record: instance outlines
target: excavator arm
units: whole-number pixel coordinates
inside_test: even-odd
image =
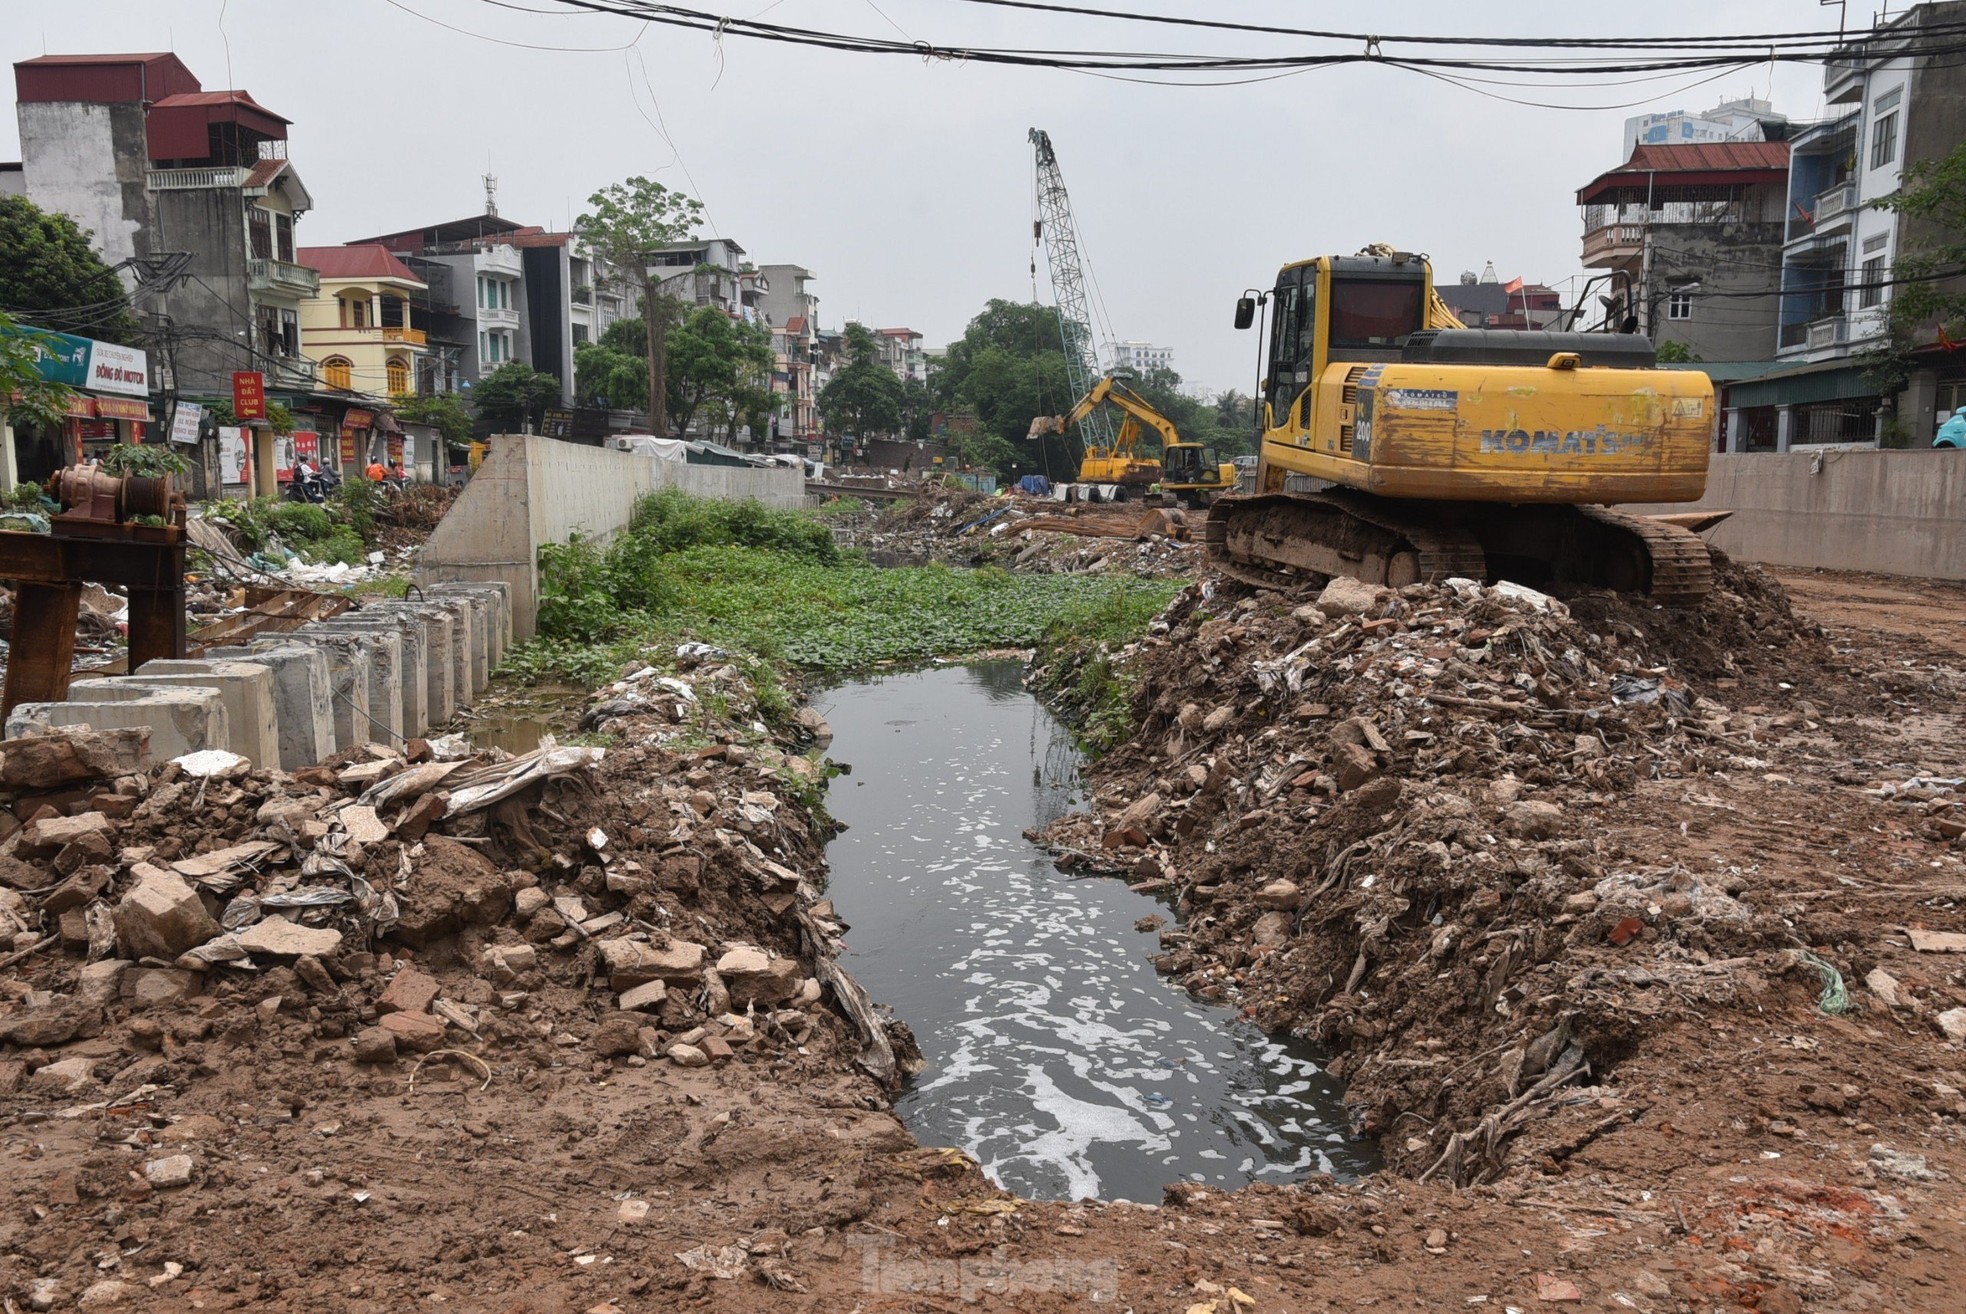
[[[1058,416],[1041,416],[1033,421],[1029,435],[1033,439],[1046,434],[1062,434],[1069,428],[1082,422],[1101,404],[1109,401],[1130,417],[1158,433],[1164,447],[1182,442],[1174,423],[1119,380],[1107,375],[1098,379],[1066,415]],[[1116,455],[1130,455],[1134,444],[1128,437],[1138,438],[1135,426],[1132,436],[1123,427],[1121,440],[1115,443]]]

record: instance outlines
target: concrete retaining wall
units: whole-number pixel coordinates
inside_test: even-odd
[[[604,542],[625,527],[637,501],[663,487],[677,487],[695,495],[726,500],[756,499],[768,506],[789,509],[805,504],[802,471],[689,465],[534,436],[497,435],[486,458],[420,553],[415,574],[420,585],[449,581],[502,581],[510,587],[512,633],[520,640],[533,636],[537,601],[537,559],[540,546],[565,542],[574,532]]]
[[[1625,508],[1664,513],[1704,508],[1733,510],[1735,515],[1705,537],[1735,558],[1770,564],[1852,570],[1966,580],[1966,452],[1951,450],[1798,450],[1783,453],[1726,453],[1712,456],[1705,497],[1697,504]]]

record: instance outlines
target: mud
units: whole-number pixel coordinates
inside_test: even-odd
[[[1190,919],[1163,961],[1195,990],[1327,1045],[1392,1166],[1361,1183],[1170,1189],[1158,1207],[1025,1202],[994,1189],[960,1152],[915,1145],[888,1109],[912,1049],[900,1024],[862,1025],[824,901],[817,724],[761,736],[736,672],[659,653],[592,702],[606,756],[416,833],[419,798],[462,791],[441,781],[365,817],[342,805],[427,764],[357,753],[321,773],[194,778],[101,752],[4,758],[0,886],[0,1294],[18,1310],[1071,1310],[1589,1309],[1954,1311],[1966,1229],[1961,1197],[1966,966],[1959,814],[1961,665],[1923,620],[1894,629],[1774,606],[1770,586],[1742,571],[1703,618],[1572,598],[1568,615],[1492,594],[1373,597],[1362,613],[1297,615],[1317,601],[1217,586],[1185,596],[1134,654],[1141,733],[1093,769],[1097,815],[1055,834],[1075,872],[1166,885]],[[248,893],[247,933],[276,916],[344,936],[337,952],[183,968],[120,958],[114,914],[139,874],[245,843],[271,844],[197,896],[213,920]],[[652,1011],[626,1018],[604,943],[703,944],[707,973],[681,976]],[[310,884],[357,894],[354,904],[277,906]],[[1901,583],[1925,607],[1960,616],[1957,594]],[[101,843],[46,823],[101,813]],[[405,1012],[394,1058],[370,1034]],[[1788,635],[1747,653],[1743,634]]]

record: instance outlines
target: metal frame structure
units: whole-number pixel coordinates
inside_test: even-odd
[[[1037,236],[1044,239],[1072,396],[1083,397],[1102,374],[1097,364],[1078,237],[1069,198],[1049,135],[1044,129],[1032,128],[1028,135],[1036,151],[1038,205]],[[1114,438],[1111,415],[1102,407],[1084,420],[1079,429],[1089,443],[1110,448]]]

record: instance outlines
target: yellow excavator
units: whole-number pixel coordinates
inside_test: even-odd
[[[1200,508],[1212,496],[1237,486],[1233,463],[1215,463],[1201,444],[1182,440],[1173,422],[1120,380],[1110,376],[1100,378],[1066,415],[1036,417],[1027,436],[1034,440],[1046,434],[1060,434],[1083,421],[1100,405],[1110,401],[1126,415],[1111,447],[1088,445],[1078,476],[1079,482],[1117,486],[1119,501],[1157,488],[1186,506]],[[1137,454],[1144,427],[1153,429],[1159,436],[1162,451],[1158,460]]]
[[[1606,587],[1675,604],[1696,603],[1711,587],[1710,553],[1693,528],[1717,523],[1724,513],[1662,518],[1617,512],[1615,503],[1687,503],[1703,495],[1714,419],[1714,388],[1702,372],[1658,369],[1650,340],[1638,335],[1468,329],[1437,296],[1425,258],[1376,246],[1354,257],[1321,257],[1285,266],[1267,296],[1270,336],[1257,407],[1262,432],[1255,493],[1215,499],[1204,531],[1210,558],[1226,574],[1268,587],[1341,574],[1391,586],[1455,577],[1513,580],[1539,588]],[[1237,305],[1236,326],[1250,327],[1259,299],[1247,295]]]

